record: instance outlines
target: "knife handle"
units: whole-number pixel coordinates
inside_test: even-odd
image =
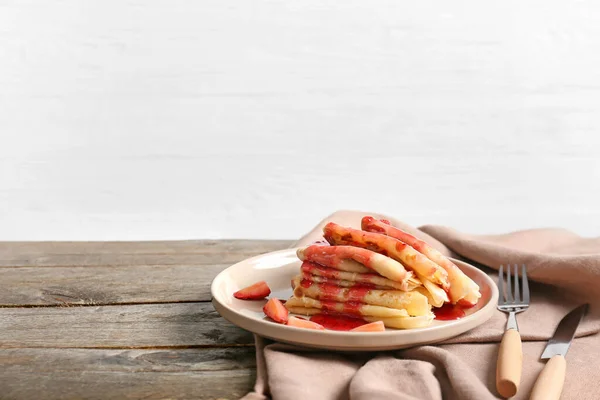
[[[516,394],[520,384],[522,368],[522,347],[520,333],[515,329],[507,329],[504,334],[501,342],[497,361],[496,378],[496,387],[499,394],[506,398],[512,397]]]
[[[557,400],[560,398],[564,383],[566,368],[566,361],[564,357],[560,355],[555,355],[546,363],[535,384],[531,394],[530,400]]]

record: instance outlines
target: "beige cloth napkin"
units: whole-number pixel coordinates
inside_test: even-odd
[[[521,387],[515,399],[526,399],[543,365],[539,358],[548,338],[552,335],[557,324],[568,311],[585,301],[592,303],[590,311],[580,326],[567,356],[567,373],[562,399],[600,400],[600,335],[596,334],[600,329],[600,238],[586,239],[562,229],[538,229],[499,235],[480,236],[464,234],[446,227],[426,226],[416,229],[388,216],[354,211],[339,211],[329,216],[294,245],[301,246],[321,238],[321,229],[329,221],[359,228],[362,216],[369,215],[389,219],[395,225],[426,241],[447,255],[464,259],[478,266],[496,280],[499,264],[514,263],[527,265],[532,294],[530,308],[517,317],[523,342],[523,371]],[[498,346],[505,328],[507,315],[497,311],[487,323],[439,345],[418,347],[406,350],[376,353],[341,353],[303,348],[269,341],[256,336],[257,356],[257,378],[254,391],[245,396],[243,400],[289,400],[300,399],[305,400],[436,399],[484,400],[500,398],[495,389],[495,370]]]

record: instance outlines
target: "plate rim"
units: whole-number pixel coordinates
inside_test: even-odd
[[[328,330],[324,331],[318,330],[312,330],[275,323],[243,315],[230,306],[219,301],[216,287],[219,282],[230,269],[244,263],[248,263],[267,256],[295,254],[296,250],[304,246],[298,246],[261,254],[238,261],[219,272],[212,281],[210,287],[211,301],[216,311],[225,319],[231,323],[254,334],[277,341],[283,342],[305,347],[347,351],[369,351],[398,349],[442,342],[471,330],[487,321],[492,317],[499,294],[496,284],[487,274],[468,262],[449,257],[460,269],[463,264],[478,272],[491,289],[491,293],[489,302],[472,314],[460,319],[451,321],[454,327],[461,331],[442,339],[436,339],[429,341],[412,342],[405,345],[399,344],[358,346],[339,343],[332,346],[284,339],[285,333],[293,334],[293,333],[318,339],[333,338],[362,338],[367,340],[371,338],[379,340],[389,338],[400,338],[408,332],[412,334],[425,333],[435,334],[448,329],[449,325],[439,325],[403,330],[387,330],[383,332],[355,332]],[[270,334],[264,330],[274,332]]]

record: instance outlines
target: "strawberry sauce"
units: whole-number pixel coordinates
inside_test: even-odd
[[[357,327],[369,323],[363,319],[343,316],[339,316],[326,314],[316,314],[310,318],[311,321],[319,324],[330,330],[343,331],[348,331]]]
[[[353,302],[347,302],[343,303],[343,309],[344,313],[359,315],[360,315],[360,309],[363,305],[361,303]]]
[[[454,305],[449,303],[445,303],[441,308],[434,308],[433,311],[435,315],[435,319],[440,320],[454,320],[462,318],[465,316],[464,308],[458,305]]]
[[[335,279],[339,279],[340,275],[339,276],[339,271],[331,268],[323,267],[317,264],[310,262],[304,261],[301,267],[301,271],[311,274],[316,271],[320,275],[328,278]]]
[[[367,287],[363,286],[357,286],[359,287],[354,287],[348,290],[348,297],[350,301],[357,302],[363,302],[366,296],[371,289]]]
[[[325,284],[320,284],[318,285],[324,299],[329,300],[336,300],[342,290],[342,288],[338,286],[324,283]]]
[[[302,279],[301,282],[301,286],[304,288],[309,288],[311,287],[313,282],[310,280],[306,279]]]

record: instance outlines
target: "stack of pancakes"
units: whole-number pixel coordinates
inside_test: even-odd
[[[364,216],[361,225],[362,230],[344,227],[334,223],[327,224],[322,231],[327,243],[315,244],[298,250],[297,254],[302,263],[300,274],[292,279],[294,294],[284,305],[292,313],[303,315],[330,314],[358,317],[370,322],[381,321],[389,328],[407,329],[428,326],[434,318],[432,309],[448,303],[469,307],[477,303],[480,296],[479,287],[447,258],[426,243],[392,225],[387,221]]]

